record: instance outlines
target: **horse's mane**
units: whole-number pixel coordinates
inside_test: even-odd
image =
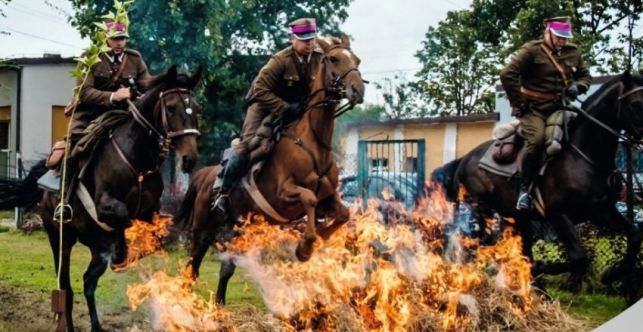
[[[622,75],[618,75],[601,85],[599,89],[584,100],[581,107],[586,110],[592,105],[600,98],[603,98],[606,92],[622,80]]]
[[[190,77],[184,73],[179,73],[172,79],[168,78],[168,74],[164,73],[153,77],[147,80],[141,82],[141,88],[145,91],[143,96],[134,103],[136,107],[141,110],[152,108],[158,99],[160,92],[174,88],[189,88],[189,81]]]

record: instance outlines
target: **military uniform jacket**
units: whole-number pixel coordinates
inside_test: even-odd
[[[246,99],[249,106],[255,104],[262,110],[274,113],[281,113],[288,107],[289,103],[296,102],[302,102],[310,95],[309,86],[309,82],[313,81],[321,63],[322,55],[321,50],[317,49],[313,51],[307,64],[301,61],[292,47],[288,47],[272,56],[266,65],[262,68],[257,76],[254,80]]]
[[[542,39],[526,43],[504,68],[500,75],[501,82],[512,107],[519,107],[529,104],[532,100],[520,91],[521,86],[529,90],[550,95],[560,94],[567,86],[574,82],[577,84],[581,93],[588,90],[592,79],[582,57],[580,49],[574,44],[568,43],[557,53],[550,51],[566,75],[568,81],[566,85],[559,71],[542,48],[541,45],[550,49]]]
[[[140,89],[142,81],[150,79],[151,77],[140,53],[134,50],[129,49],[125,49],[120,62],[125,64],[118,77],[113,77],[119,70],[121,64],[112,62],[105,52],[99,56],[101,61],[93,66],[79,95],[79,104],[73,116],[73,120],[78,123],[72,127],[77,127],[82,130],[89,122],[97,117],[106,110],[114,109],[119,107],[110,102],[111,93],[119,89],[123,83],[127,81],[130,77],[134,79]],[[77,84],[81,84],[83,79],[79,79]]]

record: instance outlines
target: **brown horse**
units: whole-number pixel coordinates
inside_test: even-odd
[[[113,129],[107,140],[97,146],[96,157],[89,162],[83,181],[94,201],[97,219],[93,219],[75,194],[71,202],[75,212],[70,222],[63,224],[62,252],[59,238],[60,224],[53,219],[53,211],[59,200],[58,193],[44,192],[38,206],[38,211],[43,220],[53,253],[55,266],[60,282],[60,288],[66,291],[65,315],[61,319],[66,320],[67,330],[73,331],[72,315],[73,295],[70,280],[70,253],[77,240],[89,247],[92,257],[84,276],[84,292],[89,310],[92,331],[102,331],[97,315],[94,294],[98,280],[111,261],[113,267],[123,262],[127,255],[124,232],[131,224],[131,219],[150,221],[154,212],[158,211],[163,185],[159,169],[169,148],[173,148],[182,162],[182,171],[190,172],[197,160],[197,117],[198,105],[194,99],[191,91],[200,79],[200,70],[193,75],[178,74],[174,65],[167,73],[152,80],[145,95],[135,103],[135,108],[130,107],[131,116],[127,117]],[[40,190],[29,175],[25,181],[3,181],[0,185],[0,207],[26,206],[33,203],[33,192]],[[30,173],[43,173],[41,161]]]
[[[261,195],[274,211],[266,213],[256,202],[245,188],[236,188],[231,195],[232,208],[231,215],[223,217],[211,211],[212,186],[221,167],[213,166],[201,170],[195,174],[179,212],[175,218],[175,224],[183,223],[186,227],[191,226],[192,242],[190,266],[194,278],[198,277],[200,264],[209,247],[216,240],[220,241],[232,234],[229,220],[235,220],[249,212],[264,213],[272,223],[286,223],[307,216],[305,233],[296,250],[297,257],[304,262],[311,257],[314,242],[318,235],[326,239],[349,219],[349,211],[342,203],[336,191],[338,183],[338,170],[331,150],[335,113],[340,99],[347,98],[351,106],[363,102],[364,82],[358,69],[360,59],[351,51],[348,37],[330,39],[318,38],[318,44],[324,52],[322,63],[310,84],[311,95],[304,115],[285,129],[272,154],[255,177],[256,187]],[[229,261],[223,265],[217,295],[217,301],[224,304],[227,281],[234,271],[234,264]],[[324,225],[315,223],[319,217],[333,219]]]

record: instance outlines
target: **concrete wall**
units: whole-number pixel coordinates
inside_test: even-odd
[[[48,154],[53,143],[51,139],[52,135],[52,106],[65,106],[70,101],[75,84],[75,80],[68,73],[74,68],[74,64],[58,64],[52,65],[38,64],[23,66],[22,83],[21,120],[21,150],[23,160],[28,161],[41,159],[43,155]]]

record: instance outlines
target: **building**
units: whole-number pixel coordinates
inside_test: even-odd
[[[61,139],[65,134],[67,126],[67,120],[64,116],[64,108],[70,100],[75,83],[75,79],[71,77],[70,72],[75,66],[74,58],[63,58],[58,55],[45,54],[42,58],[21,58],[13,59],[0,63],[0,176],[15,175],[18,165],[23,161],[27,170],[34,161],[44,158],[49,152],[54,142]]]
[[[424,139],[426,148],[424,161],[424,170],[428,174],[441,165],[462,156],[483,142],[492,138],[492,132],[497,125],[508,123],[512,120],[510,104],[501,85],[496,85],[495,113],[473,115],[457,117],[453,116],[443,117],[412,119],[400,119],[381,121],[362,121],[349,124],[339,144],[344,151],[339,156],[344,174],[356,174],[358,167],[358,141],[363,140],[371,141],[396,140],[413,140]],[[407,152],[407,157],[399,157],[399,151],[387,151],[379,152],[377,157],[369,151],[368,158],[372,165],[386,168],[391,171],[398,170],[409,172],[415,171],[414,167],[410,167],[417,156],[417,152]],[[594,79],[589,91],[582,99],[596,91],[604,83],[615,76],[602,76]]]

